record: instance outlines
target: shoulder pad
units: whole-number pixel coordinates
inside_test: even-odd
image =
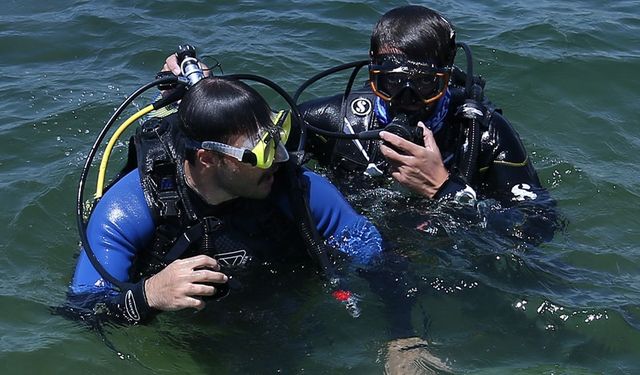
[[[347,97],[343,101],[342,112],[344,118],[353,115],[359,117],[364,117],[368,116],[373,112],[376,95],[367,87],[365,87],[351,91]]]

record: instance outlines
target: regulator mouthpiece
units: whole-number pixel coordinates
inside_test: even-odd
[[[421,145],[423,141],[423,135],[422,128],[418,127],[414,125],[411,125],[407,115],[403,113],[400,113],[394,117],[394,119],[383,129],[386,131],[397,135],[407,140],[417,144]]]

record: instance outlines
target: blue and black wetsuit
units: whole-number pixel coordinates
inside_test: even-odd
[[[145,177],[139,169],[134,169],[109,188],[92,213],[88,224],[87,235],[91,248],[104,268],[116,279],[132,286],[127,290],[118,291],[97,272],[84,251],[80,254],[70,289],[69,306],[113,321],[135,323],[147,321],[154,313],[147,303],[144,293],[144,281],[165,266],[162,259],[176,238],[167,238],[167,231],[161,232],[159,228],[172,226],[161,223],[142,181]],[[262,200],[239,198],[214,206],[208,205],[189,189],[185,192],[197,218],[215,218],[220,225],[213,235],[212,248],[204,252],[217,259],[223,271],[241,280],[265,264],[295,260],[310,261],[294,222],[301,220],[289,200],[291,192],[283,168],[277,173],[270,196]],[[335,249],[349,256],[353,262],[367,264],[381,251],[382,241],[379,232],[368,220],[354,211],[335,187],[324,178],[308,170],[298,170],[307,187],[306,194],[310,212],[319,234]],[[203,253],[201,245],[195,244],[181,254],[181,258]]]
[[[439,102],[431,117],[422,120],[432,131],[442,155],[443,163],[452,175],[436,194],[435,199],[452,200],[471,194],[479,202],[486,199],[498,201],[501,208],[483,212],[484,218],[491,229],[510,234],[532,243],[550,240],[558,226],[554,201],[541,183],[517,132],[501,112],[485,100],[484,116],[480,124],[480,144],[472,180],[459,179],[460,166],[469,147],[457,108],[465,103],[464,89],[452,84]],[[312,126],[334,132],[347,133],[384,128],[391,120],[386,105],[367,88],[352,91],[347,98],[339,95],[309,101],[300,106],[304,119]],[[378,141],[341,140],[327,137],[311,132],[308,138],[307,151],[322,165],[331,167],[339,176],[366,172],[370,175],[371,165],[375,165],[382,176],[388,176],[386,160],[379,150]],[[473,198],[467,211],[477,216]]]

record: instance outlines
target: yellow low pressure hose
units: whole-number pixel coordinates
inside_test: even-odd
[[[101,198],[103,194],[106,171],[111,152],[121,134],[135,121],[146,114],[154,110],[153,104],[152,104],[145,107],[133,115],[123,123],[119,127],[113,135],[106,147],[100,164],[97,182],[95,197],[97,199]]]

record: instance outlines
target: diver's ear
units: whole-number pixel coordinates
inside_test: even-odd
[[[214,152],[202,149],[197,149],[195,159],[196,163],[206,168],[212,167],[216,167],[220,164],[220,159],[219,155]]]

